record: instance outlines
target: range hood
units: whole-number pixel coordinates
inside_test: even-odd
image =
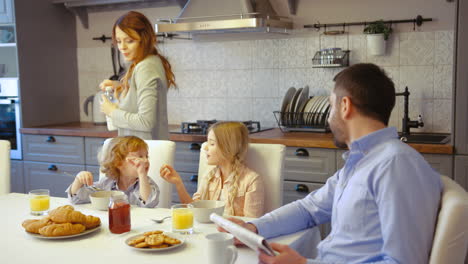
[[[289,18],[278,16],[271,4],[268,0],[189,0],[185,5],[178,17],[173,19],[157,19],[158,23],[154,26],[157,33],[183,33],[200,34],[223,33],[263,32],[268,33],[286,33],[293,28],[293,23]],[[295,1],[289,1],[295,4]]]

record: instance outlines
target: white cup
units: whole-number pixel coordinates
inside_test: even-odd
[[[0,43],[7,43],[11,41],[13,39],[14,35],[11,31],[6,30],[2,29],[0,29]]]
[[[205,236],[207,242],[206,247],[206,251],[208,259],[208,264],[232,264],[236,261],[238,254],[237,249],[234,245],[234,235],[222,232],[221,232],[217,233],[209,234]]]

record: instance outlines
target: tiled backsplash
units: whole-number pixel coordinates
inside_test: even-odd
[[[453,60],[453,31],[438,31],[434,32],[393,33],[387,45],[387,52],[385,56],[367,56],[366,35],[314,36],[296,38],[219,42],[167,41],[158,47],[170,61],[175,72],[178,89],[171,89],[168,95],[169,122],[173,124],[200,119],[237,120],[256,120],[261,121],[262,126],[277,126],[272,111],[279,110],[282,98],[288,88],[309,85],[311,95],[328,95],[333,85],[333,78],[342,68],[312,68],[312,58],[317,50],[321,48],[338,47],[351,50],[349,63],[370,62],[375,63],[383,67],[394,81],[398,93],[408,86],[410,91],[410,119],[416,119],[421,114],[426,127],[411,131],[438,132],[451,133],[452,74]],[[109,48],[78,48],[78,55],[80,90],[80,102],[96,91],[98,83],[112,74]],[[401,120],[403,113],[403,98],[399,96],[389,124],[401,130]],[[90,121],[82,112],[81,121]]]

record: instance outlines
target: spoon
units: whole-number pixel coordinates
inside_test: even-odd
[[[159,224],[163,223],[165,219],[170,218],[171,218],[171,216],[167,216],[161,219],[149,219]]]

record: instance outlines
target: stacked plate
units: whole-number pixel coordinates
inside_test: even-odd
[[[307,85],[306,87],[297,89],[293,87],[288,89],[282,102],[280,116],[280,121],[282,126],[289,126],[320,127],[326,127],[328,115],[330,111],[330,105],[328,100],[328,96],[313,96],[309,99],[309,88]]]

